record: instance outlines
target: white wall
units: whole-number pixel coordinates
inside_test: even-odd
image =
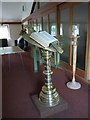
[[[32,5],[34,0],[28,0],[28,3],[27,0],[24,1],[24,0],[20,2],[15,2],[17,1],[13,2],[14,1],[9,2],[5,1],[7,2],[2,2],[2,8],[1,6],[0,4],[0,15],[2,13],[2,18],[1,16],[0,18],[3,19],[3,22],[8,22],[6,21],[11,22],[17,22],[22,20],[23,19],[24,19],[29,16],[31,11]],[[24,5],[24,9],[23,11],[23,7]],[[2,11],[1,13],[1,8],[2,10]]]
[[[22,8],[22,3],[18,2],[19,3],[15,2],[2,2],[2,15],[3,21],[14,21],[12,22],[16,21],[15,22],[21,21],[22,15],[22,10],[21,6]]]
[[[2,116],[2,56],[0,54],[0,120],[1,120]]]
[[[2,22],[2,2],[0,2],[0,22]]]
[[[22,28],[20,24],[11,24],[9,25],[10,31],[11,39],[9,43],[10,45],[14,46],[14,40],[16,40],[19,36],[19,34]]]
[[[0,54],[0,120],[2,117],[2,56]],[[2,18],[1,20],[2,16],[2,3],[0,1],[0,22],[2,22]]]
[[[30,0],[30,2],[26,2],[24,3],[23,1],[22,6],[23,7],[24,5],[24,11],[22,8],[22,20],[29,16],[31,11],[33,2],[35,0]]]

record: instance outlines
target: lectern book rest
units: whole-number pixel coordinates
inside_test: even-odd
[[[37,43],[43,47],[43,49],[48,49],[48,50],[53,48],[53,50],[54,48],[56,52],[57,50],[57,52],[62,54],[63,53],[63,49],[59,46],[58,45],[59,42],[57,38],[54,37],[50,34],[45,31],[40,31],[42,32],[35,32],[31,33],[30,38],[32,39]]]
[[[45,50],[46,50],[54,52],[57,52],[61,54],[63,53],[63,49],[59,46],[59,40],[58,39],[54,37],[50,34],[45,31],[38,32],[34,32],[30,33],[30,34],[23,30],[20,32],[20,36],[21,36],[29,43]]]
[[[52,43],[57,42],[59,41],[54,37],[45,31],[40,31],[42,32],[34,32],[29,36],[44,47],[46,48],[50,46]]]

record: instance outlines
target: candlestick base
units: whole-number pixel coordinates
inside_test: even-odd
[[[79,82],[73,81],[75,82],[71,81],[73,82],[68,82],[67,85],[68,88],[76,90],[76,89],[80,89],[81,88],[81,84]]]

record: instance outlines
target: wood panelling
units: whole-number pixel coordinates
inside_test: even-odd
[[[48,3],[44,6],[39,9],[38,9],[33,13],[21,22],[23,22],[27,20],[33,20],[41,17],[41,21],[42,29],[43,31],[43,17],[47,15],[48,15],[48,21],[49,31],[47,32],[50,32],[50,25],[49,14],[53,12],[56,12],[56,35],[59,40],[60,40],[60,12],[64,9],[69,8],[70,12],[69,13],[69,22],[70,20],[69,24],[70,24],[69,28],[70,34],[69,49],[69,59],[68,63],[66,63],[62,61],[61,60],[60,66],[61,66],[68,70],[67,73],[69,73],[69,75],[71,74],[72,76],[72,26],[73,10],[73,6],[77,4],[82,4],[79,2],[67,2],[63,3],[59,2],[51,2],[53,3]],[[88,34],[90,30],[90,2],[89,4],[89,8],[88,12],[89,10],[88,16],[89,14],[88,22],[89,22],[88,26],[88,30],[87,34],[88,38],[87,41],[86,58],[86,62],[85,71],[78,68],[76,70],[76,78],[84,80],[84,81],[87,80],[88,70],[88,64],[89,60],[88,62],[89,47],[90,41],[89,43],[90,35],[90,34]]]
[[[60,11],[58,6],[56,6],[56,35],[59,40],[60,40]]]
[[[90,60],[89,56],[90,52],[89,54],[90,44],[90,3],[89,1],[88,8],[88,25],[87,32],[87,36],[86,49],[87,47],[86,52],[86,56],[85,69],[85,79],[87,79],[88,80],[89,68],[88,69]]]
[[[69,36],[73,35],[72,34],[72,11],[73,13],[72,8],[73,3],[64,3],[60,5],[59,8],[60,13],[65,9],[69,9],[69,31],[70,35]],[[71,61],[72,53],[72,46],[71,48],[72,38],[70,36],[69,38],[68,51],[68,57],[69,55],[68,60],[68,66],[71,65],[72,59]]]
[[[60,62],[60,66],[64,67],[66,69],[72,73],[72,66],[69,65],[69,64],[62,61]],[[77,75],[82,77],[83,79],[84,77],[85,71],[82,70],[78,68],[76,68],[76,73]]]
[[[50,33],[50,17],[48,13],[48,33]]]
[[[90,84],[84,79],[86,78],[83,78],[77,74],[76,73],[75,79],[76,77],[76,81],[77,81],[88,87],[90,87]],[[72,72],[70,70],[69,72],[67,68],[67,70],[62,70],[55,68],[51,67],[54,69],[56,69],[60,71],[64,74],[69,77],[69,80],[72,80]]]
[[[71,2],[67,3],[67,2],[60,5],[60,10],[64,10],[63,9],[72,7],[73,4],[75,4]]]
[[[41,17],[41,27],[43,31],[43,17]]]
[[[73,9],[72,9],[75,4],[82,4],[80,3],[76,2],[78,3],[65,3],[61,4],[59,8],[61,12],[63,9],[69,8],[70,10],[70,37],[69,52],[69,59],[68,63],[63,62],[62,61],[60,65],[71,71],[72,71],[72,63],[71,65],[72,61],[72,50],[71,46],[72,42],[71,44],[72,40],[72,21],[73,13]],[[78,68],[76,69],[76,73],[77,75],[82,77],[83,79],[88,80],[87,78],[88,72],[88,65],[89,67],[88,62],[89,62],[88,59],[89,55],[88,50],[89,52],[88,48],[89,50],[89,43],[90,39],[89,41],[90,37],[90,33],[89,35],[90,27],[90,1],[89,3],[89,7],[88,12],[89,10],[88,17],[89,15],[88,19],[89,25],[88,26],[88,30],[87,34],[88,38],[86,41],[87,41],[87,45],[86,49],[87,47],[86,52],[86,64],[85,71],[82,70]]]

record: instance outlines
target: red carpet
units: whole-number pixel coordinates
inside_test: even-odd
[[[35,73],[34,74],[33,67],[33,59],[28,52],[24,52],[26,53],[22,53],[23,61],[23,65],[20,56],[17,54],[10,55],[10,59],[8,59],[8,55],[3,56],[3,64],[2,68],[3,72],[2,79],[2,89],[3,87],[2,94],[2,108],[3,118],[38,118],[40,117],[36,108],[31,99],[31,96],[40,92],[41,87],[44,83],[44,76],[42,72],[44,67],[39,65],[39,72]],[[82,85],[82,88],[78,90],[71,90],[67,88],[65,84],[69,79],[70,78],[65,75],[59,70],[53,69],[54,74],[52,76],[53,82],[57,89],[57,90],[62,97],[68,102],[68,110],[66,110],[52,116],[49,117],[52,118],[88,118],[88,88]]]

